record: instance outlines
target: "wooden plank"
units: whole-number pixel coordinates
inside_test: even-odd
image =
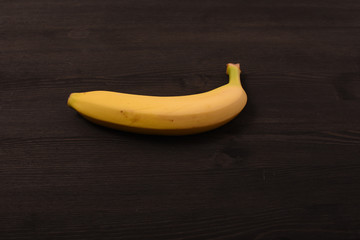
[[[307,0],[296,3],[285,1],[187,1],[169,2],[161,0],[132,2],[108,0],[69,1],[2,1],[0,11],[0,189],[0,239],[212,239],[360,239],[360,211],[357,206],[360,201],[360,31],[360,3],[354,0],[338,1]],[[195,136],[175,137],[159,137],[138,135],[110,130],[87,122],[66,105],[67,96],[72,92],[102,89],[132,93],[158,95],[181,95],[208,91],[226,82],[225,65],[229,62],[241,62],[242,81],[250,100],[242,113],[230,123],[216,130]]]

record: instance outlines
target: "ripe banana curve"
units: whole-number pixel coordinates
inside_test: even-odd
[[[131,94],[108,91],[94,91],[70,94],[67,104],[91,122],[104,126],[120,130],[144,134],[163,135],[186,135],[199,133],[211,130],[221,126],[227,123],[239,114],[245,106],[247,101],[247,95],[242,87],[240,80],[240,65],[228,63],[226,72],[229,76],[229,82],[224,85],[207,92],[196,94],[181,96],[151,96]]]

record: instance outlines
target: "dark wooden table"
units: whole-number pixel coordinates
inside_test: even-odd
[[[0,11],[0,234],[0,239],[85,239],[186,239],[190,240],[271,239],[284,240],[307,239],[360,239],[360,2],[356,0],[254,1],[162,1],[72,0],[54,1],[2,0]],[[111,130],[88,123],[65,104],[71,92],[103,89],[131,93],[157,95],[182,95],[207,91],[226,83],[225,67],[227,62],[239,62],[242,67],[242,81],[249,98],[246,108],[236,119],[219,129],[199,135],[183,137],[164,137],[144,136]]]

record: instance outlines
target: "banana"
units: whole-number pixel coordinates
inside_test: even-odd
[[[78,112],[85,118],[94,123],[119,130],[145,134],[160,135],[186,135],[199,133],[211,130],[221,126],[228,122],[238,115],[246,105],[247,99],[247,95],[242,87],[240,80],[240,65],[228,63],[226,72],[229,76],[229,82],[224,85],[207,92],[196,94],[181,96],[151,96],[130,94],[107,91],[94,91],[70,94],[67,104]]]

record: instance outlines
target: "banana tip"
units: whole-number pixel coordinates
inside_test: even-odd
[[[240,64],[239,63],[233,64],[235,63],[228,63],[227,66],[234,66],[238,68],[240,68]]]
[[[226,73],[228,74],[229,73],[229,69],[230,67],[234,67],[240,70],[241,72],[240,68],[240,64],[239,63],[233,64],[235,63],[229,63],[228,62],[227,67]]]
[[[75,97],[76,93],[71,93],[68,98],[67,103],[67,104],[69,107],[73,107],[74,99],[74,95]]]

